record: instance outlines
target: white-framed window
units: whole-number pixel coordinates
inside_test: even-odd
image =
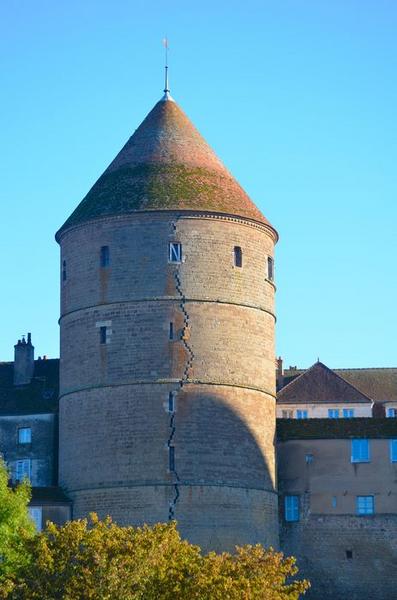
[[[343,418],[353,418],[354,416],[354,409],[350,408],[343,408]]]
[[[374,514],[374,496],[371,495],[367,496],[356,496],[356,513],[359,515],[369,515]]]
[[[295,418],[294,417],[294,411],[292,410],[282,410],[282,418],[291,419]]]
[[[24,459],[20,460],[16,461],[15,473],[15,477],[16,481],[21,481],[26,478],[30,479],[31,477],[31,460],[29,459]]]
[[[30,444],[31,442],[31,428],[29,427],[22,427],[18,429],[18,443],[21,444]]]
[[[274,281],[274,260],[271,256],[267,257],[267,279],[270,281]]]
[[[390,439],[389,444],[390,442],[390,461],[393,462],[397,462],[397,439]]]
[[[395,408],[387,408],[386,415],[388,418],[392,418],[397,417],[397,409]]]
[[[339,418],[339,409],[328,409],[328,418]]]
[[[309,411],[300,409],[296,411],[296,418],[299,419],[307,419],[308,417],[308,412]]]
[[[35,525],[37,531],[40,532],[42,531],[42,507],[38,507],[34,506],[35,507],[28,507],[29,514]]]
[[[351,444],[351,462],[354,463],[366,462],[370,462],[369,440],[365,439],[352,439]]]
[[[284,498],[284,512],[285,520],[289,522],[295,522],[299,521],[299,495],[286,495]]]
[[[182,261],[182,244],[178,242],[170,242],[169,245],[169,262],[172,263],[181,263]]]

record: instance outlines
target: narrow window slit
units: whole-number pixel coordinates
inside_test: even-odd
[[[174,397],[174,393],[173,392],[169,392],[168,403],[168,411],[171,413],[173,413],[175,409]]]
[[[102,246],[100,250],[100,265],[103,269],[104,268],[108,267],[110,263],[110,254],[109,247],[107,246]]]
[[[100,329],[100,344],[106,344],[107,342],[107,327],[105,326],[101,326]]]
[[[67,274],[66,265],[66,261],[64,260],[62,264],[62,280],[65,281],[67,280]]]
[[[173,446],[169,446],[169,470],[171,471],[175,471],[175,447]]]
[[[234,265],[237,267],[241,268],[242,266],[242,251],[241,247],[235,246],[234,249]]]
[[[272,257],[268,257],[267,260],[267,277],[269,281],[273,281],[274,279],[274,261]]]
[[[170,322],[169,325],[169,339],[172,340],[174,339],[174,329],[173,322]]]

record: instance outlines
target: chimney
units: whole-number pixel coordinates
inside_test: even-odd
[[[283,360],[281,356],[279,356],[276,360],[276,374],[277,390],[281,389],[283,386]]]
[[[14,347],[15,352],[14,355],[14,385],[25,385],[30,383],[33,376],[34,366],[34,347],[31,342],[31,333],[28,333],[26,341],[24,336]]]

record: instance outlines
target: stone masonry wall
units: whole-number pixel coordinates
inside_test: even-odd
[[[309,579],[313,586],[305,597],[309,600],[337,600],[347,598],[351,600],[396,600],[397,539],[397,515],[356,516],[352,515],[334,516],[314,514],[298,523],[282,523],[280,534],[281,547],[286,554],[297,557],[300,575]]]
[[[210,215],[144,213],[124,218],[90,223],[65,233],[61,240],[62,260],[66,262],[67,276],[62,285],[60,396],[60,481],[74,501],[74,517],[79,517],[91,510],[111,514],[122,523],[154,522],[177,518],[183,535],[207,548],[232,549],[235,544],[259,542],[277,545],[277,512],[274,457],[275,412],[274,339],[274,284],[267,280],[267,257],[272,255],[274,239],[269,229],[240,220]],[[168,243],[181,242],[184,256],[181,264],[168,263]],[[110,251],[109,267],[99,267],[100,247],[106,245]],[[243,248],[243,267],[234,266],[234,245]],[[107,344],[100,344],[99,329],[105,323],[108,331]],[[174,397],[174,410],[169,412],[169,392]],[[175,335],[170,340],[170,322]]]

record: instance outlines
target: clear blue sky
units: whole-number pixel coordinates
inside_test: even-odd
[[[172,94],[281,235],[276,254],[277,294],[277,351],[289,365],[310,366],[318,357],[331,367],[397,366],[397,329],[396,325],[397,193],[397,3],[393,0],[233,0],[169,1],[20,0],[0,3],[0,69],[1,193],[0,250],[1,311],[0,360],[12,360],[13,345],[23,332],[32,331],[37,355],[58,356],[59,277],[58,248],[53,235],[161,95],[163,84],[163,49],[160,41],[166,32],[170,40],[170,69]]]

